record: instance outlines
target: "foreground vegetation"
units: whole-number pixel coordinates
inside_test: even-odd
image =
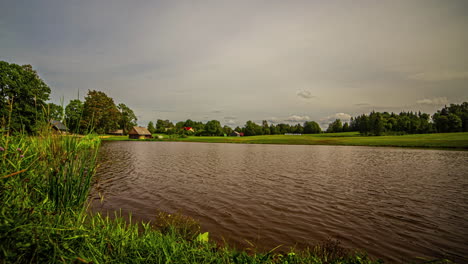
[[[171,141],[200,142],[219,143],[233,143],[256,144],[280,144],[303,145],[339,145],[362,146],[376,146],[399,147],[426,148],[440,148],[468,150],[468,132],[454,133],[424,134],[419,134],[395,136],[382,136],[378,137],[372,136],[362,136],[357,132],[348,132],[344,133],[331,133],[303,135],[270,135],[243,137],[199,137],[195,136],[181,137],[163,135],[163,139],[156,139],[154,140]],[[129,140],[127,136],[104,136],[102,140]]]
[[[133,223],[131,217],[125,218],[118,214],[112,217],[89,213],[86,200],[93,181],[93,177],[96,167],[97,152],[100,142],[98,137],[88,136],[80,138],[68,136],[54,136],[31,137],[21,136],[0,138],[0,263],[55,263],[60,262],[71,263],[148,263],[379,263],[368,258],[365,254],[343,249],[337,243],[330,241],[306,251],[277,252],[274,248],[271,252],[237,251],[225,245],[221,246],[209,240],[208,233],[199,234],[200,226],[193,219],[176,214],[158,213],[152,223]]]

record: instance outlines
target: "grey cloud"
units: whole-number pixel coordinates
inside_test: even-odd
[[[448,99],[445,97],[437,97],[435,98],[429,99],[425,99],[417,100],[416,102],[417,104],[434,105],[444,105],[448,103]]]
[[[371,106],[371,104],[367,103],[358,103],[353,105],[363,107],[366,106]]]
[[[234,120],[238,118],[235,116],[227,116],[223,118],[226,120]]]
[[[351,117],[353,117],[349,114],[345,113],[337,113],[320,119],[318,123],[319,123],[322,128],[323,129],[327,128],[329,124],[336,120],[336,119],[340,119],[343,123],[346,122],[350,122]]]
[[[446,81],[457,80],[468,79],[468,71],[458,72],[443,71],[441,72],[425,72],[412,75],[411,75],[407,78],[411,79],[423,81]]]
[[[313,121],[334,112],[360,113],[368,107],[391,105],[397,111],[405,110],[405,106],[430,107],[429,100],[443,96],[451,98],[466,98],[468,59],[468,40],[466,8],[464,1],[375,1],[361,0],[358,5],[353,2],[317,1],[272,1],[267,5],[260,1],[205,1],[195,4],[188,1],[148,1],[135,3],[122,0],[78,1],[73,5],[60,1],[41,1],[25,0],[2,4],[0,11],[0,35],[6,36],[0,47],[1,59],[22,64],[30,62],[52,89],[52,100],[58,103],[61,97],[76,98],[76,91],[91,89],[103,90],[117,101],[132,106],[143,121],[163,117],[173,120],[225,118],[242,124],[247,120],[260,120],[266,116],[276,116],[270,122],[298,121],[306,115]],[[301,113],[295,117],[287,117],[287,113]],[[354,104],[349,102],[368,102],[372,104]],[[435,81],[448,81],[442,86]],[[226,118],[233,114],[237,118]]]
[[[290,122],[300,122],[309,121],[311,117],[307,116],[292,115],[288,117],[285,120],[285,121]]]
[[[316,97],[317,96],[313,96],[311,92],[308,90],[299,90],[299,92],[298,90],[296,94],[299,98],[300,97],[304,99],[311,99]]]

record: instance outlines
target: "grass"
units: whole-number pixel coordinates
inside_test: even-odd
[[[468,132],[454,133],[421,134],[390,136],[362,136],[355,132],[348,132],[344,133],[333,133],[315,134],[295,136],[279,135],[270,135],[239,137],[205,137],[191,136],[184,138],[169,138],[165,135],[162,141],[202,142],[215,143],[231,143],[254,144],[279,144],[302,145],[338,145],[361,146],[376,146],[399,147],[424,148],[453,149],[468,150]],[[129,140],[127,136],[111,136],[102,140]]]

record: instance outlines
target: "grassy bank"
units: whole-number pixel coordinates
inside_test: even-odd
[[[76,137],[48,136],[39,137],[0,137],[0,263],[378,263],[371,260],[364,254],[343,249],[333,242],[322,244],[306,251],[268,252],[237,251],[225,245],[222,246],[210,241],[207,233],[200,234],[200,225],[192,219],[181,215],[158,214],[152,223],[135,223],[118,215],[111,218],[97,214],[88,213],[86,200],[92,184],[96,166],[97,152],[100,142],[98,137],[88,136],[80,138]]]
[[[256,144],[279,144],[302,145],[338,145],[361,146],[376,146],[399,147],[426,148],[440,148],[468,150],[468,132],[456,133],[421,134],[394,136],[362,136],[355,132],[348,132],[346,133],[335,133],[315,134],[295,136],[289,135],[269,135],[242,137],[199,137],[191,136],[184,138],[170,138],[166,136],[161,140],[168,141],[202,142],[217,143],[233,143]],[[113,136],[102,139],[105,140],[128,140],[127,136]]]

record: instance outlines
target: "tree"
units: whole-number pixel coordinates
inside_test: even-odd
[[[149,121],[147,128],[149,132],[153,134],[154,133],[156,132],[156,129],[153,122],[151,121]]]
[[[64,108],[61,106],[53,103],[49,103],[48,105],[47,103],[46,115],[48,119],[55,120],[63,121],[64,117]]]
[[[107,96],[106,94],[100,91],[90,90],[85,100],[83,108],[83,118],[81,122],[83,128],[89,130],[93,130],[100,134],[106,133],[113,130],[117,129],[119,126],[119,122],[121,119],[121,114],[119,111],[112,98]]]
[[[223,133],[227,135],[230,135],[232,132],[233,131],[232,128],[226,125],[223,127]]]
[[[343,129],[342,123],[340,119],[336,119],[334,122],[330,123],[328,128],[327,131],[329,133],[335,133],[342,132],[342,127]]]
[[[117,107],[121,114],[119,124],[120,129],[123,129],[124,134],[127,134],[133,127],[137,125],[137,118],[132,109],[129,108],[129,107],[122,103],[120,103]]]
[[[10,64],[4,61],[0,61],[0,128],[3,130],[33,132],[36,128],[41,117],[44,116],[42,111],[46,106],[46,102],[49,98],[51,90],[33,69],[31,65],[25,65],[21,66],[16,64]]]
[[[71,100],[65,109],[65,123],[69,129],[69,130],[73,132],[78,133],[80,132],[80,123],[82,118],[83,110],[83,104],[80,100],[76,99],[75,100]]]
[[[304,123],[304,127],[303,132],[305,134],[314,134],[321,133],[321,129],[318,123],[314,121],[307,121]]]
[[[212,121],[208,121],[205,126],[205,131],[208,135],[213,136],[218,136],[223,135],[223,130],[221,125],[219,121],[215,120],[210,120]]]

